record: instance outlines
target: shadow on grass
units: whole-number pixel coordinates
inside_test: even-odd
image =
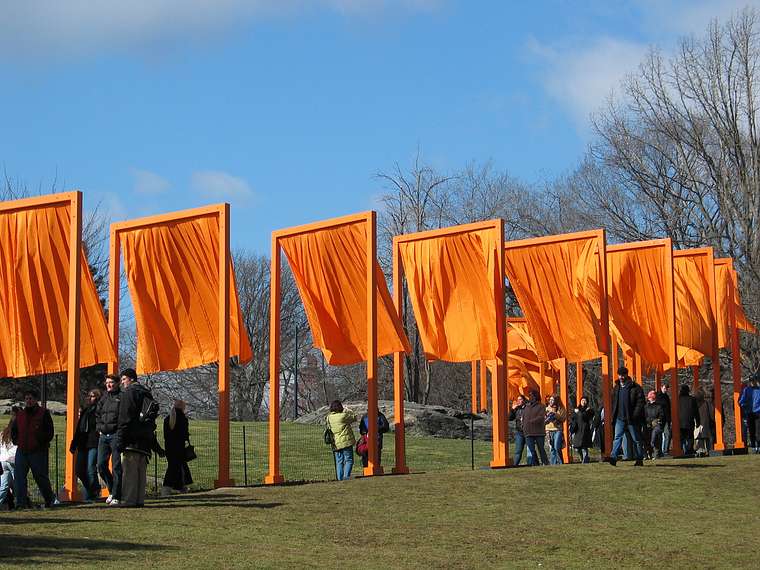
[[[19,526],[27,524],[37,525],[40,524],[45,524],[88,523],[99,524],[103,521],[88,519],[73,519],[55,518],[39,517],[35,516],[33,511],[29,511],[29,516],[24,518],[16,517],[4,517],[0,518],[0,524],[6,524],[14,526]]]
[[[5,534],[0,542],[0,558],[4,565],[53,565],[57,566],[66,563],[77,563],[81,564],[94,562],[101,563],[107,559],[110,563],[118,562],[121,553],[129,554],[130,559],[135,552],[153,552],[163,550],[176,550],[177,547],[166,545],[144,544],[111,540],[104,540],[100,537],[89,539],[70,537],[52,537],[35,535],[31,536],[23,535],[9,535]],[[43,522],[37,519],[32,522]],[[54,522],[63,522],[56,519]]]
[[[727,466],[724,464],[698,464],[690,463],[688,464],[658,464],[654,466],[657,468],[665,468],[688,469],[714,468],[722,468]]]
[[[217,508],[221,507],[226,508],[252,508],[267,509],[279,507],[284,505],[284,503],[275,502],[271,503],[258,503],[247,501],[243,498],[236,501],[228,501],[218,502],[201,500],[192,502],[187,501],[179,502],[168,501],[166,502],[159,502],[146,504],[145,508],[149,510],[160,509],[197,508]]]

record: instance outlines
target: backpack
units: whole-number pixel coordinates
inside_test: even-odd
[[[150,391],[146,390],[142,401],[141,410],[139,416],[139,422],[144,423],[155,422],[158,416],[160,409],[159,403],[155,401]]]
[[[326,445],[334,446],[335,441],[334,439],[334,435],[330,427],[329,423],[326,418],[326,425],[325,429],[323,433],[323,440]]]

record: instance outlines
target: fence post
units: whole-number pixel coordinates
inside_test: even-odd
[[[157,498],[159,496],[158,483],[158,455],[154,453],[154,493]]]
[[[59,438],[58,434],[55,434],[55,491],[57,497],[60,489],[59,484]]]
[[[474,458],[474,415],[471,414],[470,418],[471,422],[470,429],[471,427],[471,435],[470,440],[471,438],[471,470],[474,470],[474,463],[475,465]]]
[[[242,427],[243,439],[243,451],[244,473],[244,485],[246,486],[248,485],[247,470],[247,454],[246,431],[246,427],[244,423]]]

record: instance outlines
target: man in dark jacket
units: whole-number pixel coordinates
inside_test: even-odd
[[[671,413],[671,401],[668,392],[668,385],[663,382],[660,387],[659,391],[656,395],[656,401],[662,408],[664,415],[664,423],[662,431],[662,441],[661,450],[663,456],[669,454],[672,430]]]
[[[518,395],[510,410],[508,421],[514,421],[515,425],[514,434],[515,446],[513,466],[518,466],[521,460],[526,441],[523,429],[523,414],[526,403],[523,395]],[[530,465],[532,456],[529,452],[528,462]]]
[[[118,425],[116,439],[116,447],[122,452],[122,495],[121,506],[140,507],[144,505],[147,478],[147,463],[154,445],[156,424],[154,419],[148,420],[141,416],[145,398],[153,399],[150,390],[138,382],[135,370],[127,368],[121,374],[121,383],[124,388],[120,401],[118,415]]]
[[[618,372],[618,379],[613,391],[611,421],[614,428],[614,438],[609,463],[615,466],[621,450],[624,433],[628,433],[633,441],[636,455],[635,466],[643,466],[643,451],[641,429],[644,419],[644,390],[629,377],[627,367],[619,367]]]
[[[11,436],[13,443],[17,445],[17,449],[15,457],[15,485],[14,489],[17,508],[25,508],[31,506],[28,495],[27,476],[30,468],[35,481],[44,499],[46,507],[60,504],[52,489],[48,474],[48,458],[49,445],[54,436],[54,428],[51,415],[48,410],[38,404],[39,394],[35,389],[29,389],[24,393],[25,407],[17,413],[16,417],[11,426]]]
[[[694,432],[695,428],[700,425],[698,405],[696,401],[690,394],[690,390],[688,385],[682,385],[679,394],[679,416],[681,443],[682,450],[685,456],[693,455]]]
[[[98,402],[96,414],[96,428],[99,434],[97,460],[99,474],[108,487],[109,493],[106,503],[117,507],[121,500],[121,486],[122,470],[120,452],[115,444],[118,421],[119,406],[121,397],[120,378],[116,375],[108,375],[105,382],[106,392]],[[112,463],[113,473],[109,467],[109,459]]]
[[[530,393],[530,399],[526,404],[522,416],[522,427],[525,437],[528,450],[528,465],[535,466],[539,465],[539,457],[543,465],[548,465],[549,463],[545,448],[545,427],[546,407],[540,403],[540,394],[533,389]]]

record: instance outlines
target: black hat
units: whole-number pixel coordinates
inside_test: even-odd
[[[618,368],[617,372],[619,376],[627,376],[628,374],[628,369],[624,366],[622,366]]]
[[[122,377],[126,376],[125,377],[129,378],[134,381],[137,381],[137,374],[135,370],[131,368],[127,368],[123,370],[122,369],[121,375]]]

